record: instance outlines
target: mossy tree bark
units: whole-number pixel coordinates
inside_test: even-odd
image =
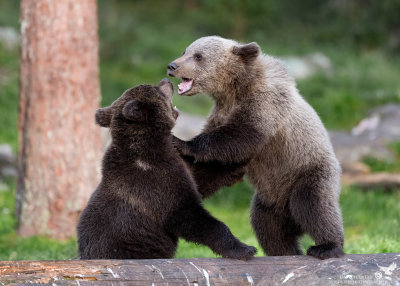
[[[99,105],[100,93],[98,68],[97,0],[78,1],[74,0],[53,1],[37,0],[21,0],[21,51],[20,74],[19,137],[19,176],[16,195],[16,212],[18,220],[18,234],[25,236],[41,234],[60,239],[65,239],[74,235],[76,223],[81,210],[85,205],[89,196],[99,182],[99,166],[102,148],[100,129],[94,125],[94,114]]]

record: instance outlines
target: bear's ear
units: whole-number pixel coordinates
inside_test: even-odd
[[[145,110],[137,104],[138,103],[133,100],[129,100],[131,101],[126,102],[122,110],[122,115],[127,119],[133,121],[145,121],[147,116]]]
[[[245,62],[248,62],[256,58],[257,58],[260,53],[261,50],[259,46],[256,42],[253,42],[248,44],[242,45],[238,45],[233,47],[233,51],[232,49],[233,54],[240,56]]]
[[[95,116],[95,123],[103,127],[109,127],[111,123],[112,114],[112,110],[111,107],[104,107],[106,108],[101,108],[96,111]]]

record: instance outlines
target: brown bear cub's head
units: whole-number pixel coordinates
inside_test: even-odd
[[[111,106],[98,109],[95,115],[96,123],[103,127],[110,127],[113,140],[117,137],[126,136],[126,137],[138,134],[142,134],[147,130],[153,133],[162,132],[169,132],[173,127],[178,116],[178,111],[172,106],[173,87],[168,79],[163,79],[157,86],[147,85],[140,85],[127,90],[119,98],[113,102]]]
[[[201,38],[192,43],[184,52],[182,56],[172,62],[168,66],[168,75],[181,78],[182,82],[179,86],[178,94],[184,95],[193,95],[199,93],[208,93],[213,95],[226,92],[234,85],[236,81],[245,80],[250,76],[248,72],[255,59],[262,53],[257,43],[241,44],[235,41],[215,36],[210,36]]]

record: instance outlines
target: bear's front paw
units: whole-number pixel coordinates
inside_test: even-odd
[[[195,159],[195,153],[194,155],[188,143],[188,142],[182,140],[174,136],[173,137],[172,141],[175,148],[182,156],[191,157]]]
[[[243,243],[239,243],[222,255],[225,258],[230,258],[234,259],[245,260],[246,261],[250,259],[257,253],[257,249],[253,246],[249,246]]]
[[[343,256],[344,254],[342,247],[336,245],[332,243],[326,243],[328,244],[323,244],[315,246],[311,246],[307,251],[307,255],[315,257],[322,260],[330,258],[339,258]]]
[[[180,139],[175,136],[172,136],[172,140],[174,148],[181,154],[187,156],[187,154],[185,154],[187,150],[186,142]]]

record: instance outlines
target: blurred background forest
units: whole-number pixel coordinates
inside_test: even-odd
[[[316,110],[329,130],[349,131],[370,113],[371,108],[390,103],[400,103],[400,0],[381,1],[355,0],[254,1],[234,0],[228,1],[194,0],[146,1],[98,0],[98,11],[100,47],[100,74],[102,105],[108,105],[129,87],[143,83],[155,84],[166,75],[166,64],[182,54],[186,46],[199,37],[209,35],[218,35],[244,42],[257,41],[262,48],[263,52],[286,59],[288,63],[298,64],[300,59],[324,59],[316,64],[317,70],[297,79],[299,91]],[[345,252],[352,253],[394,252],[400,250],[400,193],[396,190],[385,190],[377,188],[366,192],[356,187],[343,187],[341,203],[345,225]],[[19,45],[13,42],[19,35],[19,1],[0,0],[0,103],[0,144],[8,144],[14,154],[17,150],[18,74],[19,66]],[[0,180],[0,260],[29,259],[68,259],[76,256],[76,241],[59,242],[43,237],[20,238],[15,234],[14,200],[15,178],[12,173]],[[246,243],[257,246],[257,242],[249,224],[249,206],[252,194],[252,188],[245,182],[223,191],[205,202],[205,207],[230,227],[233,233]],[[181,111],[206,116],[213,104],[205,94],[187,98],[174,95],[174,102]],[[370,157],[363,160],[374,171],[400,172],[400,137],[397,142],[391,143],[389,147],[395,154],[391,161]],[[181,241],[177,257],[214,257],[208,249]],[[307,236],[301,243],[306,249],[311,241]]]

